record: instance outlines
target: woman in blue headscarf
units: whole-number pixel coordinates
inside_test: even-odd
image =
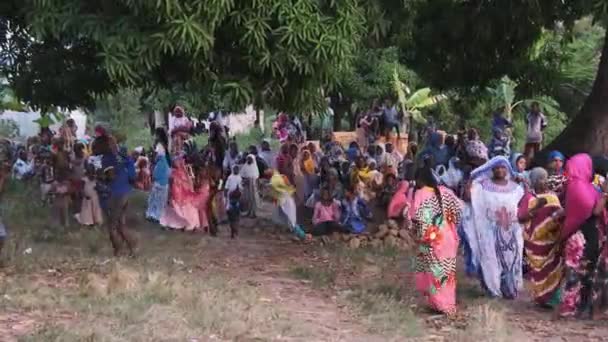
[[[156,162],[153,171],[153,186],[148,199],[148,206],[146,212],[146,219],[156,222],[159,222],[168,200],[169,182],[171,173],[171,169],[169,165],[164,151],[159,151],[156,156]]]
[[[515,180],[521,183],[530,184],[529,172],[526,170],[527,166],[527,161],[524,155],[520,153],[514,153],[511,158],[511,167],[513,168]]]
[[[566,176],[563,168],[565,161],[565,156],[561,152],[557,151],[553,151],[549,153],[547,166],[546,168],[549,174],[547,182],[550,191],[554,192],[561,199],[563,194],[564,184],[566,180]]]
[[[522,269],[523,247],[523,232],[517,216],[519,203],[524,194],[524,189],[520,185],[513,181],[514,173],[508,159],[499,155],[471,172],[471,183],[468,195],[470,199],[470,211],[463,223],[463,230],[466,246],[467,272],[479,278],[484,288],[491,296],[512,299],[516,297],[523,284]]]

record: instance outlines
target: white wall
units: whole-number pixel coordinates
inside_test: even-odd
[[[0,119],[9,119],[15,121],[19,128],[20,138],[24,139],[28,137],[33,136],[39,133],[39,129],[38,124],[33,121],[41,117],[39,112],[18,112],[9,110],[0,113]],[[82,138],[85,134],[87,119],[87,115],[83,112],[79,110],[68,112],[64,112],[66,116],[74,119],[78,127],[77,136],[78,138]],[[51,126],[51,129],[57,131],[61,125],[60,123]]]

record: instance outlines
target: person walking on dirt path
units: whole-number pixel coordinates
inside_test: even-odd
[[[129,255],[134,257],[136,245],[135,240],[127,230],[126,225],[126,215],[129,202],[129,198],[132,188],[131,184],[135,178],[135,167],[131,159],[118,153],[118,147],[113,137],[110,137],[110,151],[102,156],[102,167],[106,174],[108,183],[110,190],[110,195],[106,208],[109,234],[115,256],[119,256],[122,250],[122,243],[125,242],[129,250]]]

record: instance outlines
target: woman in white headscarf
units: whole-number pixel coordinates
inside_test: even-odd
[[[242,167],[240,173],[243,180],[244,193],[243,194],[243,201],[245,205],[247,216],[252,218],[256,218],[257,202],[257,183],[260,175],[255,156],[253,154],[249,154],[246,159],[245,163]]]

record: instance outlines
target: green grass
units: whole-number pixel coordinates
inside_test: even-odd
[[[311,285],[316,288],[323,288],[327,289],[334,285],[336,278],[335,273],[329,269],[326,269],[321,266],[310,267],[302,266],[293,266],[289,271],[291,276],[297,279],[303,280],[310,281]]]

